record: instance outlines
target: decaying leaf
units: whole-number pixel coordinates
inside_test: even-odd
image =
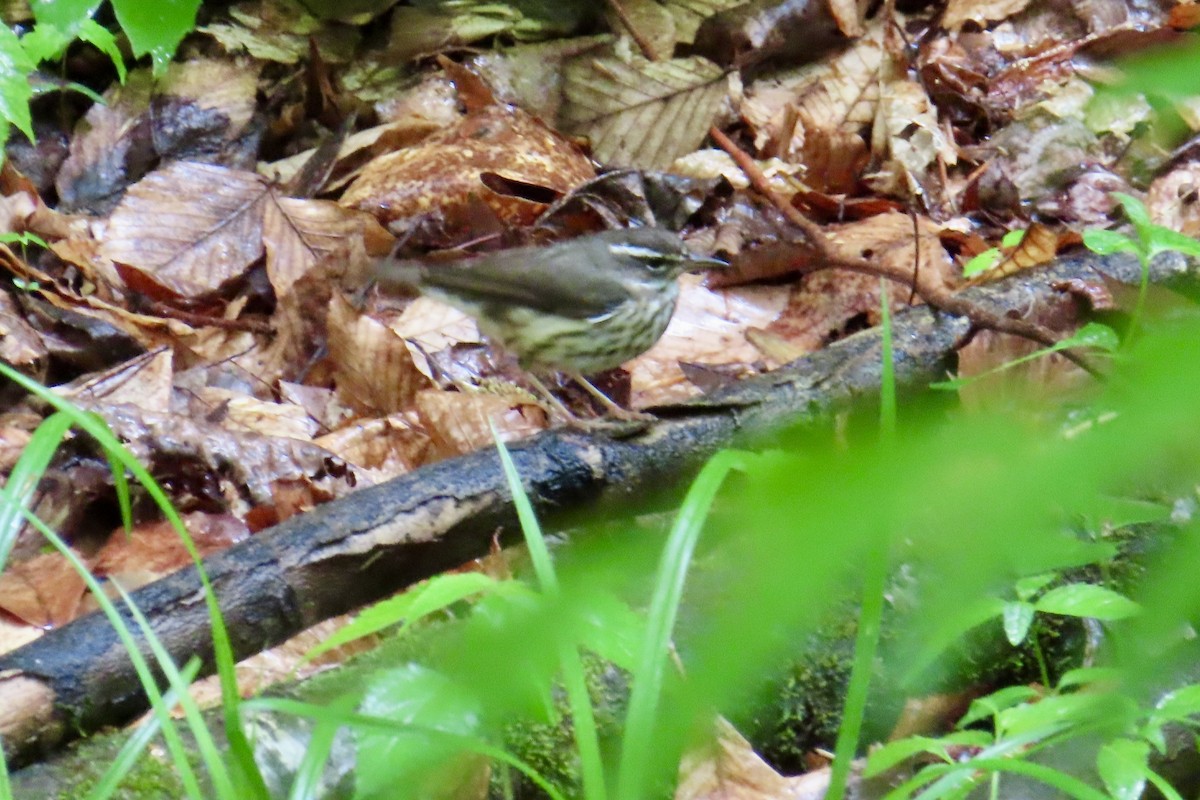
[[[679,781],[674,796],[675,800],[820,800],[828,789],[829,769],[818,770],[795,777],[784,777],[769,766],[752,748],[749,742],[725,719],[719,717],[714,724],[713,741],[707,746],[689,752],[680,764]]]
[[[798,162],[806,166],[805,180],[812,188],[827,191],[844,191],[853,184],[866,162],[868,133],[878,113],[880,69],[885,55],[880,40],[882,27],[878,24],[871,26],[870,32],[836,57],[770,78],[765,78],[749,86],[741,114],[754,132],[756,147],[791,162]]]
[[[343,403],[361,410],[372,416],[382,416],[408,407],[418,392],[429,386],[428,380],[417,368],[405,341],[386,325],[358,312],[339,295],[334,295],[329,312],[329,348],[338,392]]]
[[[949,0],[942,15],[941,24],[948,30],[955,31],[959,29],[967,22],[971,21],[985,25],[990,22],[1001,21],[1022,11],[1029,5],[1030,0]]]
[[[163,79],[155,81],[148,68],[131,72],[126,83],[109,91],[105,104],[95,104],[81,122],[55,184],[65,210],[86,210],[94,213],[111,210],[126,187],[140,179],[161,160],[187,160],[242,168],[251,164],[258,134],[249,135],[257,88],[257,68],[251,65],[203,59],[172,64]]]
[[[428,433],[434,458],[446,458],[474,451],[493,442],[492,426],[504,441],[514,441],[544,430],[548,425],[546,412],[536,404],[516,403],[508,397],[477,392],[470,393],[426,390],[416,396],[416,411],[423,429]]]
[[[1146,201],[1147,208],[1155,223],[1192,237],[1200,237],[1200,164],[1188,163],[1158,178],[1151,184]]]
[[[89,374],[67,385],[56,387],[56,393],[75,402],[114,404],[130,404],[149,411],[166,412],[170,409],[172,381],[174,375],[172,353],[167,347],[160,347],[101,372]]]
[[[417,145],[384,155],[369,163],[339,201],[344,205],[371,213],[394,230],[428,218],[443,225],[451,215],[467,215],[473,201],[481,200],[497,218],[507,224],[528,224],[559,194],[595,175],[589,161],[569,141],[529,115],[514,108],[496,104],[469,114],[460,124]],[[545,199],[532,199],[482,179],[489,174],[539,190]]]
[[[394,415],[372,420],[362,420],[321,437],[316,443],[358,468],[371,481],[379,483],[410,471],[431,460],[429,435],[405,415]]]
[[[83,580],[63,555],[57,552],[39,554],[28,560],[7,565],[0,577],[0,609],[33,626],[44,629],[59,627],[74,619],[78,614],[86,588]]]
[[[230,53],[247,53],[256,59],[294,65],[310,53],[310,47],[314,45],[327,63],[346,63],[353,58],[360,36],[356,27],[319,20],[298,4],[279,0],[250,0],[236,5],[229,10],[234,23],[218,22],[198,28],[198,32],[212,36]]]
[[[845,330],[846,325],[858,319],[863,326],[877,324],[881,307],[880,278],[834,270],[823,270],[805,276],[793,289],[786,310],[766,330],[793,346],[793,356],[816,349]],[[917,218],[915,231],[913,217],[897,212],[890,212],[857,222],[831,227],[830,234],[836,251],[846,257],[865,258],[911,273],[918,268],[922,279],[950,285],[958,278],[955,266],[939,240],[939,228],[926,218]],[[894,312],[908,305],[911,291],[894,283],[889,285],[889,303]],[[914,241],[914,232],[920,239],[919,257]]]
[[[742,4],[746,0],[665,0],[664,7],[674,17],[676,41],[689,45],[695,40],[696,32],[704,20],[720,12]]]
[[[699,394],[699,389],[686,379],[680,361],[706,365],[740,364],[752,370],[762,356],[745,337],[746,327],[767,325],[776,318],[785,306],[787,293],[784,287],[760,286],[714,291],[705,287],[701,276],[686,274],[680,278],[681,293],[674,317],[660,341],[647,352],[625,365],[631,376],[631,406],[638,407],[682,401]],[[759,364],[765,369],[773,365]]]
[[[130,189],[111,217],[101,249],[102,256],[133,269],[155,284],[182,298],[198,298],[213,293],[225,283],[241,276],[263,253],[263,216],[269,190],[265,182],[254,173],[196,163],[176,162],[147,176]]]
[[[564,82],[565,103],[559,120],[566,130],[589,137],[595,156],[607,165],[665,169],[674,159],[699,147],[724,100],[737,91],[736,77],[701,56],[652,62],[636,55],[627,61],[615,56],[582,55],[565,67]]]

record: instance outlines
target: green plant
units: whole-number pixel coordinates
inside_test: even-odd
[[[963,267],[963,277],[968,279],[975,277],[995,268],[1003,258],[1005,249],[1011,250],[1021,243],[1026,233],[1024,229],[1009,230],[1002,238],[1000,246],[987,249],[968,260]]]
[[[124,81],[126,71],[123,56],[114,34],[91,19],[101,4],[101,0],[31,0],[30,6],[37,24],[22,36],[18,36],[6,25],[0,25],[0,143],[7,140],[9,125],[15,126],[30,140],[34,139],[29,105],[36,93],[57,88],[48,82],[35,81],[34,76],[40,62],[60,59],[70,44],[77,39],[94,45],[112,59],[120,80]],[[165,0],[149,3],[138,0],[112,0],[113,11],[135,57],[150,55],[156,74],[165,69],[182,38],[193,29],[200,0]],[[86,94],[99,102],[99,97],[81,84],[67,83],[68,87]]]
[[[109,459],[121,511],[127,530],[132,524],[127,473],[132,474],[158,506],[178,535],[198,569],[213,630],[215,658],[223,692],[227,739],[234,754],[234,769],[228,780],[219,777],[227,771],[214,746],[205,746],[201,732],[194,731],[209,764],[216,786],[222,797],[266,797],[266,790],[241,727],[232,648],[213,590],[191,537],[168,497],[149,473],[119,441],[100,417],[81,409],[8,366],[0,362],[0,374],[58,410],[41,423],[0,492],[0,570],[4,566],[23,519],[28,521],[67,556],[80,572],[114,625],[136,666],[149,697],[165,713],[165,705],[131,633],[91,575],[47,526],[28,511],[29,502],[58,444],[69,429],[75,427],[91,435]],[[188,705],[182,674],[144,626],[142,631],[185,709]],[[181,748],[173,749],[178,768],[186,769],[186,757]],[[203,725],[193,707],[189,712],[192,725]],[[137,620],[140,614],[131,607],[131,612]]]
[[[1097,254],[1106,255],[1121,252],[1132,253],[1137,257],[1141,268],[1141,276],[1137,301],[1130,323],[1130,333],[1136,332],[1142,320],[1149,283],[1149,268],[1151,260],[1161,252],[1177,251],[1186,255],[1200,257],[1200,241],[1152,222],[1144,205],[1137,199],[1127,194],[1117,192],[1112,195],[1120,204],[1136,233],[1132,237],[1116,231],[1100,229],[1088,229],[1083,234],[1084,245]]]

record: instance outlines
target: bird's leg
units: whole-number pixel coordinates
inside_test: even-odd
[[[571,377],[590,394],[601,403],[608,415],[618,420],[643,422],[657,420],[654,415],[629,409],[625,409],[602,392],[583,376],[572,372]]]
[[[574,424],[579,422],[580,418],[566,407],[545,385],[538,377],[531,372],[527,372],[526,375],[535,389],[549,405],[552,412],[557,414],[563,418],[568,424]]]

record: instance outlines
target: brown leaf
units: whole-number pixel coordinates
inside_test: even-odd
[[[769,332],[787,341],[804,352],[810,352],[842,332],[849,322],[861,317],[865,324],[877,324],[881,306],[879,278],[833,269],[807,274],[792,291],[787,308],[768,328]],[[836,252],[847,257],[869,259],[911,272],[918,263],[922,279],[947,283],[956,280],[956,271],[952,261],[941,244],[938,227],[925,218],[917,218],[917,229],[920,239],[920,259],[915,255],[913,218],[898,212],[889,212],[857,222],[831,227],[829,233]],[[889,284],[889,305],[894,312],[907,305],[910,293],[905,287]]]
[[[430,437],[435,458],[445,458],[474,451],[493,443],[492,424],[503,441],[515,441],[548,428],[546,413],[538,405],[515,403],[509,398],[481,393],[468,393],[433,390],[424,390],[417,395],[416,408],[419,421]]]
[[[130,267],[171,292],[186,299],[210,295],[227,282],[241,276],[263,253],[263,215],[269,193],[265,181],[254,173],[195,163],[177,162],[147,176],[131,188],[111,216],[100,254]]]
[[[779,315],[786,303],[787,288],[777,286],[760,286],[714,291],[705,287],[701,276],[684,274],[681,278],[681,293],[674,317],[663,336],[653,348],[625,365],[631,376],[632,406],[636,408],[678,402],[694,396],[700,391],[686,377],[680,366],[681,361],[710,365],[734,364],[749,365],[760,359],[760,353],[746,340],[746,328],[766,326]]]
[[[101,372],[87,375],[67,385],[56,387],[56,393],[75,402],[114,404],[130,404],[149,411],[164,412],[169,411],[173,376],[173,355],[170,349],[161,347],[141,355]]]
[[[149,68],[133,71],[125,82],[106,93],[106,102],[91,106],[70,146],[70,153],[55,181],[65,210],[87,210],[98,214],[111,209],[126,186],[142,178],[160,159],[243,166],[252,166],[254,136],[245,136],[255,109],[258,70],[255,65],[211,59],[172,63],[160,79],[152,75]]]
[[[1030,0],[949,0],[940,21],[943,27],[951,31],[957,31],[967,22],[972,21],[986,27],[987,23],[1001,21],[1022,11],[1029,5]]]
[[[115,530],[97,554],[93,568],[94,574],[119,581],[124,590],[130,591],[167,575],[192,563],[191,557],[173,526],[167,521],[155,521],[139,525],[131,531]],[[231,515],[193,512],[182,515],[183,523],[202,557],[221,551],[248,538],[250,532],[244,523]]]
[[[626,60],[613,56],[582,55],[568,63],[564,72],[564,105],[559,119],[566,130],[589,137],[595,157],[606,164],[654,169],[666,168],[679,156],[696,149],[703,140],[722,102],[734,91],[735,77],[702,56],[651,62],[639,56]]]
[[[63,555],[57,552],[40,554],[24,562],[9,564],[0,576],[0,608],[26,622],[43,629],[58,627],[74,619],[78,614],[86,588],[84,581]]]
[[[43,378],[48,350],[37,330],[27,322],[9,294],[4,293],[0,295],[0,361],[20,369],[23,373]]]
[[[798,161],[807,167],[806,181],[814,190],[834,192],[850,190],[868,155],[865,134],[876,117],[880,95],[879,82],[884,53],[881,42],[882,26],[877,23],[871,26],[869,33],[837,56],[781,75],[757,81],[748,88],[741,114],[754,132],[756,148],[766,149],[787,161]]]
[[[329,352],[333,365],[338,394],[342,402],[372,416],[391,413],[409,406],[417,393],[429,386],[428,380],[417,368],[405,341],[384,324],[357,311],[341,295],[335,295],[329,309]]]
[[[317,443],[360,469],[371,481],[379,483],[408,472],[430,460],[430,437],[402,415],[395,415],[385,418],[370,420],[361,420],[318,439]]]
[[[795,777],[783,777],[754,752],[749,742],[726,720],[719,718],[715,721],[713,743],[686,754],[680,765],[675,800],[821,800],[828,786],[828,770],[822,770]]]
[[[550,189],[552,194],[561,193],[594,176],[590,163],[571,143],[529,115],[509,107],[493,105],[467,117],[460,124],[417,145],[382,156],[369,163],[339,201],[344,205],[370,212],[386,224],[429,217],[442,222],[449,215],[467,213],[473,198],[480,198],[499,219],[508,224],[522,225],[533,221],[546,207],[546,202],[495,192],[481,180],[481,175],[490,172],[517,181]]]

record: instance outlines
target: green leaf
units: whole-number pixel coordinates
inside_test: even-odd
[[[1113,192],[1112,196],[1120,203],[1130,221],[1138,232],[1144,244],[1148,244],[1148,230],[1153,224],[1145,205],[1139,200],[1131,195],[1121,192]]]
[[[481,573],[456,573],[437,577],[420,586],[367,608],[352,621],[305,654],[306,661],[334,648],[403,623],[401,634],[418,620],[471,596],[498,590],[499,582]]]
[[[1084,685],[1103,683],[1116,683],[1122,676],[1121,670],[1110,667],[1087,667],[1070,670],[1064,673],[1057,682],[1056,689],[1060,692],[1067,688]]]
[[[1049,572],[1025,577],[1018,580],[1014,583],[1014,590],[1018,598],[1022,600],[1029,600],[1048,584],[1053,581],[1058,577],[1058,573],[1054,572]]]
[[[1166,720],[1184,720],[1200,713],[1200,684],[1192,684],[1173,691],[1162,697],[1156,705],[1154,716],[1159,719]]]
[[[975,722],[989,719],[1007,709],[1035,699],[1040,696],[1036,690],[1028,686],[1009,686],[973,701],[967,712],[958,722],[957,727],[962,728]]]
[[[1003,626],[1006,637],[1011,645],[1016,646],[1020,644],[1025,640],[1034,617],[1035,610],[1032,604],[1022,601],[1006,602],[1002,616]]]
[[[1153,225],[1149,231],[1149,247],[1152,255],[1161,252],[1176,251],[1188,255],[1200,257],[1200,240],[1185,235],[1177,231],[1158,225]]]
[[[123,56],[117,44],[115,36],[106,28],[100,25],[93,20],[88,19],[83,22],[78,32],[78,37],[82,40],[91,44],[104,53],[109,56],[118,73],[118,78],[121,83],[125,83],[127,72]]]
[[[1016,229],[1007,232],[1001,239],[1002,246],[1007,247],[1015,247],[1023,240],[1027,232],[1025,229]]]
[[[61,56],[72,41],[72,37],[63,32],[63,30],[51,24],[39,24],[20,38],[21,46],[35,64]]]
[[[963,277],[970,278],[994,268],[998,264],[1002,257],[1001,251],[997,248],[991,248],[978,254],[967,261],[963,268]]]
[[[1083,346],[1096,348],[1108,352],[1115,352],[1120,346],[1120,338],[1114,329],[1101,323],[1089,322],[1082,326],[1071,336],[1056,343],[1052,349],[1057,350]]]
[[[155,74],[162,74],[183,37],[194,29],[196,13],[201,0],[158,0],[152,3],[141,0],[113,0],[113,8],[118,21],[127,35],[135,56],[151,55]]]
[[[1123,619],[1139,614],[1142,608],[1135,602],[1116,592],[1101,586],[1084,583],[1074,583],[1052,589],[1040,598],[1035,604],[1038,611],[1077,617],[1085,617],[1103,620],[1114,620]]]
[[[939,739],[921,736],[913,736],[888,743],[870,753],[864,773],[864,777],[873,777],[885,772],[916,755],[924,753],[931,754],[944,761],[949,762],[946,743]]]
[[[1097,769],[1110,795],[1116,800],[1136,800],[1140,798],[1145,787],[1149,747],[1146,743],[1129,739],[1118,739],[1104,745],[1098,753],[1096,761]]]
[[[0,119],[15,126],[32,141],[34,139],[29,104],[32,97],[32,88],[28,77],[36,70],[36,64],[29,56],[18,38],[7,25],[0,25]]]
[[[90,21],[96,10],[101,5],[101,0],[30,0],[30,7],[39,26],[50,25],[59,30],[68,40],[75,37],[85,21]]]
[[[1084,245],[1090,250],[1100,255],[1108,255],[1120,252],[1138,253],[1140,249],[1134,240],[1123,234],[1114,231],[1099,229],[1089,229],[1084,231],[1083,236]]]

